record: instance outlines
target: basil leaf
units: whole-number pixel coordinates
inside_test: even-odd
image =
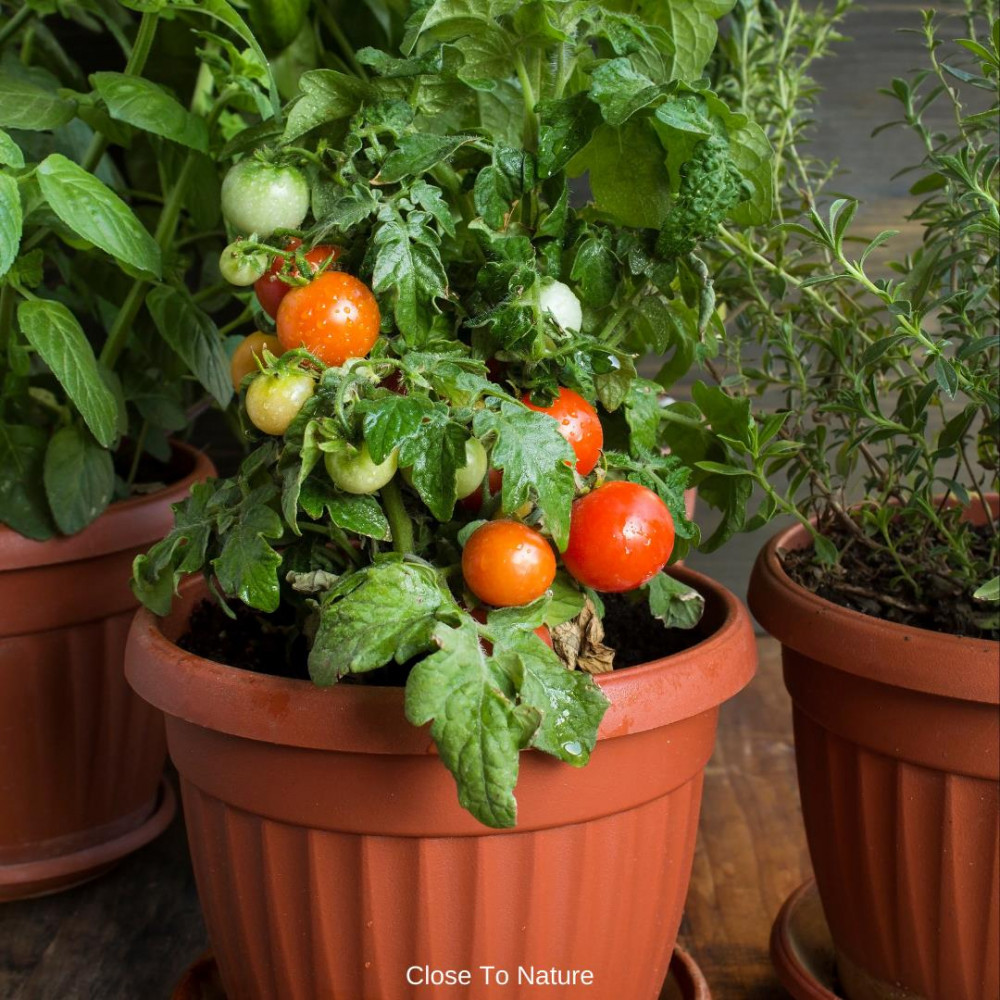
[[[90,76],[91,83],[106,105],[112,118],[201,152],[208,152],[208,128],[204,119],[190,112],[160,86],[145,78],[110,72],[98,72]]]
[[[7,273],[17,256],[22,232],[22,213],[19,189],[16,180],[7,174],[0,173],[0,278]]]
[[[107,507],[112,497],[115,481],[113,460],[109,451],[98,444],[89,433],[74,425],[59,429],[52,437],[46,450],[43,476],[46,495],[57,525],[62,533],[69,535],[78,532],[98,517]]]
[[[5,71],[0,71],[0,125],[20,129],[42,131],[54,129],[69,122],[76,114],[76,103],[62,98],[55,93],[20,77],[16,77]]]
[[[40,541],[53,537],[55,529],[45,496],[43,477],[44,462],[49,436],[42,428],[0,423],[0,521],[22,535]]]

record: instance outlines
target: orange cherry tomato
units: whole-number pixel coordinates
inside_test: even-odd
[[[231,359],[230,372],[234,388],[238,393],[244,376],[260,371],[256,359],[263,359],[263,352],[265,348],[275,356],[280,356],[284,351],[276,335],[263,333],[258,331],[250,334],[238,345]]]
[[[338,271],[326,271],[306,285],[294,287],[284,298],[278,310],[277,323],[278,337],[286,350],[304,347],[328,366],[338,367],[351,357],[366,357],[379,336],[380,316],[377,301],[369,288],[354,276]]]
[[[513,520],[489,521],[474,531],[466,543],[462,558],[463,576],[470,591],[484,603],[495,606],[516,606],[530,603],[543,595],[555,579],[556,561],[552,548],[542,535],[528,526]]]

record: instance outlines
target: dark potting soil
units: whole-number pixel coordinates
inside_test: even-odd
[[[180,647],[204,658],[269,675],[308,680],[308,646],[289,611],[262,616],[236,601],[230,605],[236,617],[231,619],[216,603],[204,600],[193,609],[187,632],[177,641]],[[699,630],[666,629],[650,615],[646,602],[630,600],[628,595],[605,595],[605,643],[616,650],[615,669],[655,660],[688,649],[703,637]],[[392,664],[362,675],[345,677],[340,683],[362,683],[385,686],[404,686],[411,664]]]
[[[840,563],[832,569],[819,563],[812,548],[782,552],[782,567],[795,582],[822,598],[845,608],[895,623],[963,637],[1000,640],[1000,629],[981,627],[978,622],[991,611],[991,605],[952,593],[945,582],[925,574],[921,580],[925,593],[919,599],[901,576],[898,566],[887,553],[872,550],[851,541],[846,528],[838,525],[823,532],[841,551]],[[985,561],[989,560],[991,531],[986,525],[971,529],[974,555]],[[901,544],[900,551],[907,555],[920,556],[915,549],[910,553]],[[933,542],[926,545],[928,551],[933,548]]]

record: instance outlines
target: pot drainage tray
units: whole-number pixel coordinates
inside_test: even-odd
[[[835,952],[815,881],[811,878],[791,894],[785,902],[773,926],[770,944],[771,959],[781,983],[795,1000],[842,1000],[837,980]]]

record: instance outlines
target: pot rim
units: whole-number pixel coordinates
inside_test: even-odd
[[[180,649],[168,635],[177,638],[190,607],[202,596],[203,589],[187,584],[173,613],[163,620],[141,607],[133,622],[126,652],[126,678],[141,696],[169,715],[208,729],[258,741],[322,750],[413,755],[435,753],[428,726],[417,728],[403,719],[404,688],[346,685],[320,688],[308,681],[261,674],[209,660]],[[746,606],[719,584],[688,568],[676,568],[671,572],[706,595],[706,616],[711,608],[714,628],[709,635],[685,651],[595,678],[611,703],[599,730],[599,739],[615,738],[654,729],[716,709],[748,683],[757,669],[756,640]]]
[[[5,525],[0,525],[0,572],[25,569],[92,558],[147,545],[156,540],[157,534],[151,536],[148,509],[150,505],[158,504],[166,506],[182,501],[193,484],[215,475],[215,467],[204,452],[184,442],[171,440],[172,453],[187,456],[191,461],[190,471],[180,479],[153,493],[139,495],[111,504],[96,520],[76,534],[69,536],[58,536],[42,541],[27,538]]]
[[[749,607],[762,626],[785,646],[822,663],[857,676],[898,687],[946,697],[990,704],[1000,704],[1000,641],[958,636],[885,620],[837,605],[795,582],[785,571],[779,553],[783,550],[798,550],[810,547],[812,539],[804,526],[798,523],[774,535],[759,552],[751,574],[748,595]]]

